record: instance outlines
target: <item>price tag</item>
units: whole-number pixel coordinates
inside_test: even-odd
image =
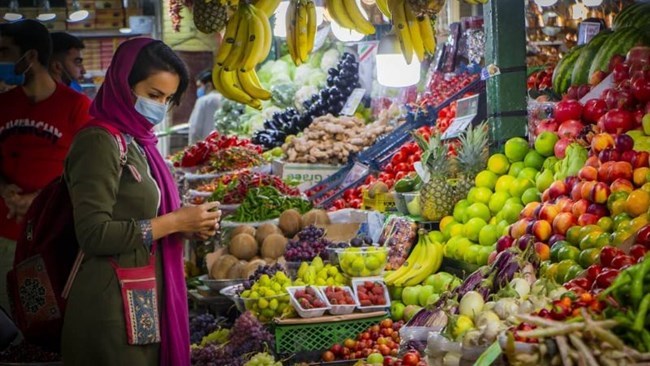
[[[340,115],[352,116],[361,102],[364,95],[366,91],[364,88],[355,88],[352,92],[348,98],[343,108],[340,113]]]
[[[614,87],[613,73],[611,73],[597,85],[590,90],[586,95],[581,98],[579,102],[583,105],[591,99],[597,98],[601,95],[604,90]]]
[[[468,127],[478,112],[479,95],[474,95],[457,101],[457,108],[456,117],[442,136],[443,139],[449,139],[457,136]]]
[[[369,168],[368,166],[358,162],[356,162],[352,168],[348,173],[342,182],[341,187],[345,187],[351,184],[369,172]]]
[[[596,35],[601,31],[601,24],[596,22],[583,22],[579,24],[578,37],[578,45],[582,45],[587,43]]]

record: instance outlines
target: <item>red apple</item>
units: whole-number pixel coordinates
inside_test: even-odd
[[[504,235],[499,238],[496,245],[496,251],[500,253],[501,252],[511,247],[514,243],[514,238],[510,236]]]
[[[558,135],[560,138],[567,137],[573,139],[575,139],[582,130],[584,126],[579,120],[575,120],[571,119],[573,120],[568,120],[560,124],[558,131]]]
[[[604,115],[600,118],[603,122],[603,127],[606,132],[618,134],[626,132],[633,128],[634,122],[634,116],[628,111],[621,109],[611,109]]]
[[[546,131],[552,132],[556,132],[559,126],[559,124],[556,120],[551,118],[552,119],[545,119],[541,121],[540,122],[537,126],[536,130],[538,135]]]
[[[592,124],[596,124],[602,115],[606,113],[607,109],[607,105],[604,100],[600,99],[591,99],[586,102],[582,112],[582,119],[587,122]]]
[[[565,157],[566,149],[568,145],[572,142],[571,139],[567,138],[562,138],[555,143],[554,150],[554,154],[557,158],[562,159]]]
[[[569,100],[563,101],[557,103],[554,108],[554,117],[560,124],[568,120],[579,120],[581,116],[583,107],[577,100]]]

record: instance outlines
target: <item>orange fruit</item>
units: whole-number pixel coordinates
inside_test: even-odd
[[[647,212],[650,205],[650,193],[644,190],[639,189],[630,193],[626,201],[626,212],[632,217],[636,217]]]

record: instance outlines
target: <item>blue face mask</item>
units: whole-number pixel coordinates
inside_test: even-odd
[[[24,72],[20,74],[16,74],[15,71],[16,65],[26,56],[24,55],[14,63],[10,62],[0,62],[0,81],[2,81],[8,85],[23,85],[25,82],[25,75],[31,66],[31,64]]]
[[[143,116],[154,126],[159,124],[164,121],[168,108],[167,104],[157,102],[148,98],[138,96],[135,105],[135,110]]]
[[[68,86],[72,89],[80,93],[84,92],[83,91],[83,89],[80,83],[76,80],[72,80]]]
[[[197,98],[201,98],[202,97],[206,94],[205,91],[205,87],[203,86],[199,87],[198,86],[196,93]]]

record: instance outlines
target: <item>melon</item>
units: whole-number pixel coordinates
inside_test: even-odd
[[[272,234],[282,234],[282,232],[279,227],[275,225],[270,223],[266,223],[258,227],[256,233],[255,237],[260,246],[261,245],[266,237]]]
[[[210,277],[217,279],[228,279],[227,275],[231,268],[239,262],[237,258],[231,255],[225,254],[220,257],[213,265],[210,270]]]
[[[283,235],[279,234],[271,234],[264,239],[261,249],[261,253],[263,258],[270,258],[275,260],[284,254],[288,241]]]
[[[302,226],[302,218],[301,213],[294,209],[290,209],[285,211],[280,215],[279,220],[279,226],[283,233],[288,237],[292,237],[301,230]]]
[[[233,229],[230,236],[232,238],[242,233],[246,233],[252,236],[255,236],[256,232],[255,228],[249,225],[240,225]]]
[[[325,210],[319,209],[313,209],[306,213],[302,217],[302,227],[306,227],[310,225],[327,225],[331,224],[330,218]]]
[[[229,252],[234,256],[239,259],[244,260],[250,260],[258,254],[258,245],[256,239],[251,235],[246,233],[242,233],[232,238],[229,247]]]

